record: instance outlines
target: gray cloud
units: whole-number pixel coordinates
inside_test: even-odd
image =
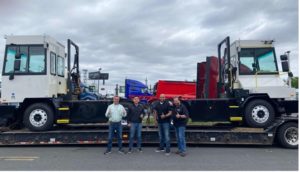
[[[121,1],[113,0],[71,1],[30,1],[1,0],[0,5],[1,24],[0,35],[12,34],[16,35],[45,34],[50,35],[64,44],[69,37],[80,45],[80,68],[94,71],[101,67],[104,72],[110,72],[110,80],[107,84],[122,84],[126,77],[143,81],[147,77],[152,84],[159,79],[182,80],[193,80],[196,76],[196,63],[205,60],[205,56],[217,55],[217,44],[228,35],[231,36],[231,40],[240,39],[276,39],[277,55],[281,54],[287,50],[291,50],[292,70],[298,76],[298,0],[245,0],[241,1],[235,0],[204,0],[174,1],[168,0],[164,1],[156,0],[143,1],[135,0]],[[0,39],[0,55],[4,54],[5,39]]]

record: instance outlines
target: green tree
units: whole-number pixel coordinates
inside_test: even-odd
[[[293,77],[291,83],[292,87],[299,89],[298,88],[298,77]]]

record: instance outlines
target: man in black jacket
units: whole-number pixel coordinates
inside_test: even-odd
[[[129,107],[128,112],[128,118],[127,116],[128,125],[130,128],[129,147],[128,153],[130,153],[132,152],[133,142],[135,134],[136,132],[137,134],[137,145],[139,152],[142,152],[141,143],[141,136],[142,124],[142,120],[144,116],[144,110],[143,106],[139,104],[139,100],[140,101],[138,97],[134,97],[133,100],[134,104],[133,105]]]
[[[160,96],[160,100],[156,105],[154,108],[154,114],[155,124],[158,125],[159,136],[160,144],[159,148],[155,151],[157,152],[161,152],[164,151],[164,144],[166,147],[166,151],[165,153],[167,156],[170,155],[170,122],[172,114],[172,109],[170,104],[166,99],[164,94],[161,94]]]
[[[178,151],[175,153],[182,156],[186,156],[186,148],[185,133],[186,125],[189,117],[189,113],[187,109],[181,102],[179,99],[180,98],[174,98],[174,103],[173,116],[172,116],[175,129],[176,133],[178,147]]]

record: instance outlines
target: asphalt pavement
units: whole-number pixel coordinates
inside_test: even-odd
[[[23,170],[27,171],[34,170],[38,171],[45,170],[68,170],[72,171],[81,170],[155,170],[168,170],[172,171],[177,170],[236,170],[240,171],[253,170],[279,171],[298,170],[298,149],[286,149],[277,147],[237,146],[211,146],[189,147],[187,157],[181,157],[173,153],[169,156],[164,155],[164,153],[155,153],[155,147],[148,147],[144,148],[142,154],[136,151],[131,154],[127,154],[123,155],[118,153],[116,148],[114,148],[112,154],[104,155],[105,147],[95,146],[63,146],[39,147],[0,147],[0,170]],[[171,150],[175,152],[175,147]]]

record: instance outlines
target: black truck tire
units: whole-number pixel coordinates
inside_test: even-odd
[[[36,103],[31,105],[25,110],[23,118],[23,123],[25,126],[27,128],[32,131],[45,131],[51,129],[53,126],[54,118],[54,114],[52,109],[49,105],[42,103]]]
[[[265,128],[271,125],[275,118],[275,112],[271,104],[264,100],[258,99],[254,100],[252,100],[252,101],[248,103],[245,109],[245,122],[246,122],[248,126],[252,127]]]
[[[276,136],[277,138],[277,140],[280,145],[281,146],[287,148],[295,149],[298,148],[298,124],[295,122],[289,122],[285,124],[284,124],[279,128]]]

